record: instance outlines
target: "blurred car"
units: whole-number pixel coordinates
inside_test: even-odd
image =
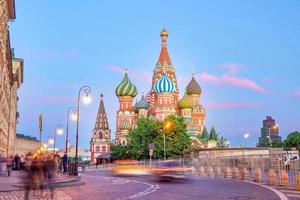
[[[116,165],[111,168],[111,173],[116,175],[125,176],[134,176],[145,175],[149,175],[150,173],[149,168],[145,166],[140,164],[138,161],[134,160],[123,160],[119,161],[115,161]]]
[[[155,175],[158,179],[159,180],[165,180],[180,179],[184,179],[188,177],[192,173],[193,167],[189,166],[183,166],[181,163],[181,162],[174,160],[169,160],[161,162],[160,162],[155,166],[153,167],[151,171],[153,175]]]

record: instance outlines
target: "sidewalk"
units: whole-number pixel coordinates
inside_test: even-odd
[[[13,171],[12,174],[12,176],[8,177],[0,177],[0,192],[6,192],[11,191],[24,190],[24,186],[25,186],[24,182],[25,178],[24,180],[25,173],[21,171]],[[51,183],[55,188],[60,187],[66,187],[84,184],[85,183],[81,181],[81,177],[79,176],[77,177],[60,174],[59,174],[55,176],[51,182]]]

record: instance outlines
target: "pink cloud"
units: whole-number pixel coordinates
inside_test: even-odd
[[[261,106],[261,104],[256,102],[211,102],[209,103],[205,104],[206,108],[215,109],[240,109],[247,108],[257,108]]]
[[[295,93],[296,98],[297,97],[300,97],[300,89],[298,89]]]
[[[214,84],[219,85],[227,85],[235,87],[245,88],[260,93],[267,93],[267,90],[254,81],[247,78],[240,77],[236,75],[239,69],[242,69],[244,66],[240,64],[228,64],[224,65],[220,65],[228,71],[226,73],[220,76],[215,75],[204,72],[198,75],[200,79],[201,80],[205,82]]]

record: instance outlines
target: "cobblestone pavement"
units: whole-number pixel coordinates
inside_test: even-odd
[[[191,200],[282,200],[276,192],[279,190],[274,190],[255,184],[227,179],[209,178],[193,176],[188,180],[184,182],[157,182],[154,177],[120,177],[112,176],[104,172],[99,172],[97,173],[86,173],[82,175],[82,179],[86,184],[80,186],[56,189],[54,194],[55,199],[64,200],[114,200],[140,199],[153,200],[182,200],[186,199]],[[11,199],[16,200],[23,199],[24,192],[9,192],[7,193],[0,193],[1,200]],[[44,195],[37,193],[32,195],[30,199],[50,199],[50,191],[45,191]],[[290,200],[296,200],[297,199],[291,196]],[[287,193],[290,195],[295,195],[295,193]],[[289,199],[283,195],[285,199]]]
[[[24,198],[24,191],[14,191],[12,192],[1,192],[0,195],[0,200],[23,200]],[[35,193],[31,192],[30,192],[29,196],[29,200],[50,200],[51,198],[51,192],[46,190],[42,193],[41,191],[36,191]],[[58,190],[55,190],[54,193],[54,200],[71,200],[72,198],[63,192]]]

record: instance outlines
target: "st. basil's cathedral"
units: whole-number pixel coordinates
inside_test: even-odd
[[[200,98],[202,91],[193,74],[190,82],[186,87],[184,95],[180,100],[179,97],[179,91],[177,83],[176,72],[169,55],[167,47],[168,32],[164,29],[163,29],[160,34],[162,42],[161,47],[161,51],[157,63],[153,72],[151,89],[146,95],[142,94],[141,99],[134,104],[133,102],[138,93],[137,88],[130,80],[126,69],[125,74],[123,79],[116,89],[115,93],[119,100],[119,108],[116,115],[116,144],[126,145],[127,141],[126,137],[131,130],[136,128],[138,119],[142,117],[148,117],[162,121],[170,115],[176,115],[181,116],[184,118],[187,125],[187,133],[194,139],[203,132],[205,125],[205,119],[206,113],[205,109],[201,104]],[[103,96],[101,96],[99,110],[97,116],[95,127],[91,141],[91,153],[92,161],[96,159],[97,156],[106,155],[109,151],[110,134],[111,132],[108,126],[108,122],[103,103]]]
[[[206,112],[200,101],[201,92],[201,88],[193,76],[192,76],[191,80],[187,86],[184,96],[179,100],[179,91],[177,83],[176,72],[171,61],[168,51],[167,46],[168,33],[164,28],[160,34],[162,42],[161,47],[161,51],[155,68],[153,72],[151,89],[146,96],[142,95],[140,100],[133,105],[133,99],[137,96],[138,92],[136,87],[130,80],[126,71],[123,79],[117,87],[115,91],[116,95],[119,99],[119,109],[116,116],[116,143],[124,145],[127,143],[126,138],[130,130],[136,128],[137,120],[141,117],[151,117],[155,119],[163,121],[168,116],[173,114],[181,116],[184,118],[187,125],[187,133],[192,136],[201,135],[205,126],[205,118]]]

